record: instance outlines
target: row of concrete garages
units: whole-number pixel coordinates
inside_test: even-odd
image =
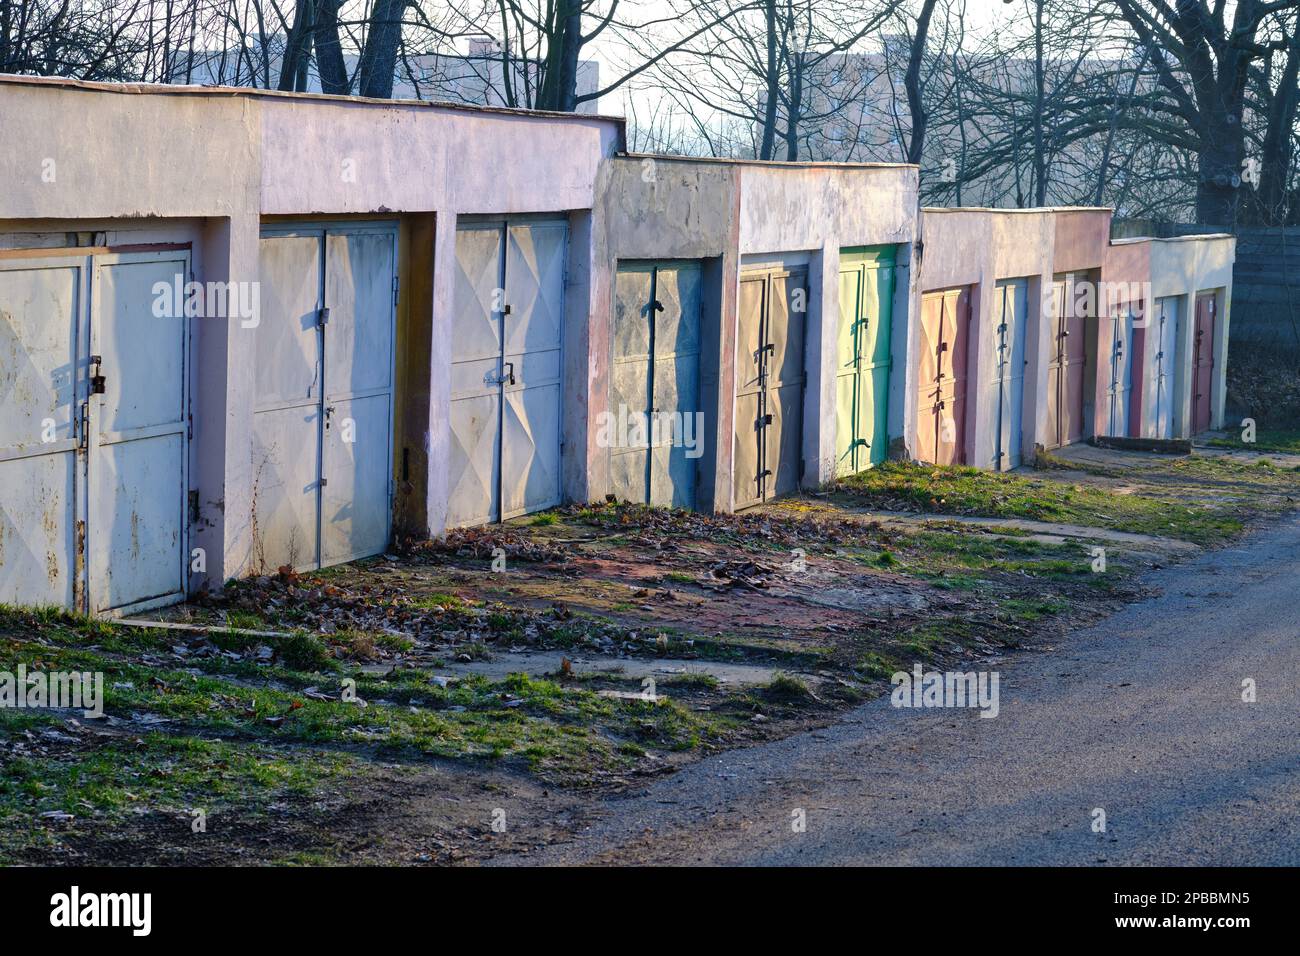
[[[315,568],[385,551],[396,536],[504,520],[570,501],[617,499],[718,511],[739,509],[899,457],[1010,469],[1043,450],[1101,434],[1173,437],[1220,424],[1233,250],[1231,237],[1109,242],[1109,210],[918,210],[915,166],[770,164],[626,155],[620,120],[227,90],[123,87],[9,77],[1,81],[7,142],[0,172],[15,187],[0,195],[0,600],[121,614],[169,602],[249,571]]]

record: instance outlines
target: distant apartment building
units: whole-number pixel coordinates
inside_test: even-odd
[[[956,70],[950,58],[928,57],[923,70],[926,103],[933,104],[921,163],[923,190],[930,200],[948,205],[1033,206],[1033,119],[1034,63],[1026,58],[986,56],[973,63],[963,59]],[[911,47],[905,37],[885,37],[881,52],[840,54],[824,59],[804,80],[798,153],[801,160],[898,162],[905,160],[913,124],[904,82]],[[1060,143],[1050,125],[1046,128],[1047,205],[1107,204],[1116,206],[1118,215],[1149,214],[1152,203],[1171,214],[1187,201],[1184,167],[1178,153],[1147,138],[1119,133],[1109,140],[1106,130],[1071,142]],[[1078,62],[1051,62],[1046,65],[1048,91],[1119,82],[1125,94],[1134,64],[1086,57]],[[1107,183],[1106,194],[1097,199],[1097,179],[1104,165]],[[1138,98],[1151,88],[1145,77],[1136,90]],[[786,157],[781,143],[776,158]]]
[[[393,98],[456,102],[480,106],[529,108],[533,105],[541,76],[538,61],[503,56],[500,46],[494,39],[472,37],[464,54],[432,52],[399,56],[394,79]],[[224,50],[195,51],[188,69],[183,61],[171,69],[178,84],[274,87],[279,78],[284,36],[276,35],[267,39],[265,57],[260,45]],[[580,96],[598,90],[599,63],[585,59],[578,64],[577,89]],[[355,85],[360,57],[355,52],[343,55],[347,71]],[[306,92],[322,93],[320,80],[313,61],[309,70]],[[576,112],[586,114],[598,113],[599,99],[580,102]]]

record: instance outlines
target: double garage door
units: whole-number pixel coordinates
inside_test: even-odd
[[[1134,409],[1134,364],[1137,343],[1142,342],[1146,325],[1143,319],[1144,305],[1140,302],[1122,302],[1113,310],[1113,314],[1104,322],[1099,322],[1099,344],[1108,351],[1102,358],[1105,364],[1103,371],[1106,377],[1106,434],[1115,437],[1137,436],[1140,425],[1140,406]]]
[[[1090,281],[1086,275],[1069,274],[1055,279],[1053,290],[1053,306],[1047,390],[1047,442],[1049,448],[1061,447],[1082,440],[1086,434],[1084,409],[1088,319],[1086,304],[1090,299],[1084,286]]]
[[[734,507],[739,509],[798,489],[801,475],[802,423],[804,383],[804,338],[808,295],[807,268],[787,268],[744,272],[740,281],[735,374],[736,389],[733,476]]]
[[[1176,417],[1180,412],[1175,406],[1175,399],[1180,387],[1177,363],[1181,297],[1171,296],[1157,299],[1155,303],[1155,314],[1145,333],[1148,342],[1153,343],[1148,348],[1152,381],[1149,420],[1154,438],[1174,439]]]
[[[138,610],[184,596],[187,564],[188,322],[169,290],[190,279],[187,250],[92,255],[70,250],[62,254],[0,260],[0,549],[0,602],[51,605],[91,612]]]
[[[396,274],[396,232],[390,224],[264,229],[260,249],[260,319],[257,327],[253,464],[254,564],[261,569],[321,567],[383,552],[389,541],[393,484],[392,444]]]
[[[603,431],[610,443],[612,491],[624,501],[692,509],[696,504],[696,473],[704,439],[699,391],[702,269],[697,262],[620,263],[616,279],[609,419]]]
[[[1028,301],[1029,283],[1024,278],[998,281],[995,291],[996,322],[993,328],[995,365],[991,408],[996,409],[992,462],[994,470],[1006,471],[1019,467],[1022,463],[1024,384],[1026,364],[1026,335],[1028,320]]]
[[[1195,299],[1195,306],[1192,349],[1191,386],[1192,390],[1192,434],[1198,434],[1211,428],[1213,414],[1212,396],[1213,390],[1212,379],[1214,367],[1214,346],[1216,334],[1217,304],[1217,294],[1213,292],[1200,292]]]
[[[870,249],[842,249],[840,257],[840,318],[837,348],[836,415],[836,475],[849,475],[884,462],[888,449],[888,397],[891,366],[891,318],[895,279],[895,251],[893,246]]]
[[[470,222],[457,227],[451,382],[448,526],[457,527],[502,520],[557,505],[561,497],[562,345],[567,226],[563,220]]]
[[[967,363],[971,315],[971,291],[969,286],[925,293],[922,298],[917,375],[917,456],[920,460],[942,465],[966,464],[965,434]]]

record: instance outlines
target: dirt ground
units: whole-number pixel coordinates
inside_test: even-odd
[[[16,665],[103,671],[107,687],[104,719],[31,711],[5,712],[0,723],[0,859],[44,863],[459,863],[561,840],[590,815],[594,796],[627,791],[702,756],[827,724],[846,708],[887,691],[889,674],[915,664],[968,669],[1015,649],[1054,642],[1144,593],[1143,573],[1219,545],[1300,500],[1300,458],[1215,448],[1183,459],[1080,447],[1055,456],[1047,469],[1004,475],[902,464],[731,517],[608,504],[568,507],[493,527],[458,531],[439,542],[402,542],[388,555],[311,574],[255,577],[132,626],[10,609],[0,619],[0,647]]]

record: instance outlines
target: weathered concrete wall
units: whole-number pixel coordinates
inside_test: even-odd
[[[1179,296],[1184,314],[1190,314],[1197,291],[1218,290],[1219,323],[1216,332],[1212,409],[1216,427],[1222,422],[1233,259],[1231,236],[1191,236],[1178,239],[1131,239],[1109,242],[1110,209],[1070,208],[1037,210],[925,209],[922,216],[923,259],[914,311],[919,314],[920,293],[961,286],[973,286],[972,346],[968,359],[969,401],[965,436],[972,465],[992,467],[995,422],[990,395],[996,376],[996,347],[992,324],[996,317],[996,284],[1003,279],[1029,279],[1022,455],[1031,460],[1035,443],[1046,445],[1049,368],[1055,346],[1052,335],[1052,282],[1066,275],[1083,276],[1090,285],[1097,310],[1087,323],[1084,413],[1087,435],[1107,432],[1109,369],[1100,367],[1108,360],[1112,332],[1111,299],[1138,298],[1144,316],[1151,315],[1157,297]],[[1186,436],[1190,414],[1191,322],[1183,321],[1179,331],[1180,376],[1175,414],[1177,434]],[[918,328],[909,343],[906,443],[908,451],[915,448]],[[1135,370],[1150,363],[1144,335],[1135,334]],[[1134,387],[1143,391],[1145,409],[1154,383],[1135,374]],[[1154,424],[1143,420],[1143,434],[1150,434]]]
[[[823,164],[782,164],[625,155],[607,161],[602,169],[594,229],[596,246],[607,269],[593,281],[589,388],[593,416],[609,408],[609,338],[613,320],[613,278],[619,259],[694,259],[704,261],[705,299],[701,346],[701,391],[709,448],[700,464],[699,507],[727,512],[734,507],[733,463],[737,308],[741,272],[758,261],[788,261],[791,255],[808,264],[810,288],[806,321],[803,432],[804,484],[814,486],[832,478],[835,454],[835,347],[839,311],[838,252],[843,247],[900,244],[894,307],[894,377],[903,376],[910,283],[910,254],[916,219],[917,172],[915,167]],[[596,429],[588,427],[589,497],[600,498],[609,486],[609,450],[596,446]]]
[[[912,285],[912,247],[917,231],[919,175],[916,166],[876,164],[853,165],[748,163],[740,165],[739,254],[756,258],[794,252],[808,252],[810,289],[805,342],[805,387],[803,429],[804,486],[815,487],[832,479],[835,470],[837,337],[840,315],[839,250],[859,246],[897,245],[889,422],[890,438],[901,436],[903,383],[909,363],[907,345]],[[722,334],[734,353],[722,388],[734,395],[736,316],[733,310]],[[730,478],[733,422],[727,421],[726,449],[719,448],[720,469]]]
[[[418,472],[410,475],[404,519],[408,530],[438,534],[445,528],[455,226],[458,215],[548,213],[570,218],[571,234],[565,333],[582,338],[592,308],[587,292],[596,269],[589,223],[598,164],[622,145],[622,122],[598,117],[555,115],[212,88],[128,86],[13,77],[0,79],[5,148],[0,154],[0,233],[51,234],[108,234],[129,241],[190,242],[197,281],[258,282],[260,228],[264,215],[336,219],[357,214],[401,221],[405,238],[418,234],[417,253],[399,249],[404,277],[400,325],[410,337],[398,342],[400,377],[412,390],[397,395],[399,406],[417,398],[425,408],[398,412],[397,433]],[[252,393],[257,359],[254,334],[235,318],[195,319],[191,487],[200,492],[202,520],[192,531],[193,544],[208,550],[207,583],[216,585],[252,566]],[[566,398],[585,397],[584,375],[566,380]],[[566,494],[584,498],[586,489],[566,470]],[[411,370],[411,346],[422,352],[428,368]],[[584,403],[574,402],[573,415],[585,420]]]
[[[1049,314],[1042,307],[1044,290],[1050,295],[1054,266],[1054,249],[1058,228],[1055,210],[934,209],[922,211],[923,254],[920,287],[915,305],[916,323],[909,343],[906,442],[909,452],[916,447],[916,416],[920,383],[916,379],[918,366],[920,294],[960,286],[973,286],[970,343],[967,359],[967,410],[963,437],[970,464],[984,468],[995,467],[996,443],[996,405],[989,400],[997,386],[997,339],[993,332],[998,320],[998,281],[1012,279],[1028,280],[1025,338],[1026,362],[1022,414],[1021,455],[1026,460],[1032,457],[1034,441],[1045,415],[1048,364],[1051,346]]]
[[[1178,437],[1191,437],[1191,402],[1190,366],[1193,354],[1194,306],[1197,293],[1213,291],[1216,295],[1217,312],[1213,350],[1214,358],[1211,398],[1211,426],[1217,428],[1222,427],[1226,397],[1226,377],[1231,316],[1235,239],[1227,235],[1200,235],[1154,240],[1150,243],[1152,298],[1177,296],[1181,299],[1180,315],[1185,317],[1179,328],[1179,399],[1175,421]]]
[[[502,215],[590,208],[597,163],[618,147],[618,127],[609,121],[591,118],[526,115],[344,100],[291,97],[258,100],[263,144],[260,210],[265,214],[336,215],[342,213],[388,214],[399,211],[449,210],[461,214]]]
[[[1124,283],[1140,285],[1143,310],[1142,320],[1134,335],[1134,387],[1141,396],[1137,427],[1142,437],[1154,437],[1156,424],[1153,417],[1157,384],[1153,362],[1157,344],[1152,320],[1159,299],[1177,299],[1179,320],[1173,383],[1173,429],[1175,437],[1192,437],[1191,365],[1193,360],[1194,312],[1197,293],[1215,292],[1217,309],[1211,401],[1212,427],[1221,427],[1226,396],[1226,375],[1235,241],[1231,236],[1206,234],[1171,238],[1136,238],[1115,240],[1110,246],[1104,271],[1105,281],[1115,288]],[[1099,339],[1104,342],[1111,333],[1111,317],[1103,313],[1099,322]],[[1104,375],[1098,377],[1097,404],[1100,410]],[[1104,431],[1099,410],[1095,427]]]
[[[1149,373],[1155,342],[1147,335],[1157,298],[1152,293],[1151,240],[1135,239],[1131,241],[1112,242],[1106,252],[1106,264],[1102,272],[1110,290],[1107,298],[1127,301],[1138,314],[1132,338],[1132,385],[1143,409],[1156,392],[1156,382]],[[1106,383],[1109,379],[1109,369],[1099,369],[1107,374],[1097,376],[1097,391],[1092,403],[1096,410],[1092,427],[1095,434],[1107,434],[1111,431],[1106,404]],[[1114,335],[1114,314],[1109,301],[1102,304],[1097,315],[1097,342],[1111,342]],[[1132,425],[1126,418],[1126,437]]]
[[[1107,259],[1112,209],[1056,209],[1054,216],[1056,231],[1053,248],[1054,268],[1056,274],[1085,272],[1102,269]]]
[[[732,362],[720,335],[724,314],[734,314],[738,267],[737,218],[738,196],[736,167],[731,164],[648,156],[616,156],[603,163],[598,175],[593,226],[594,271],[591,286],[592,317],[588,325],[590,338],[586,351],[589,418],[572,424],[576,434],[586,434],[585,499],[598,500],[610,491],[610,449],[598,447],[598,416],[610,412],[610,362],[614,315],[614,283],[619,261],[677,259],[705,262],[701,326],[700,393],[708,451],[701,457],[696,504],[706,511],[730,506],[730,472],[717,467],[724,445],[729,459],[731,445],[730,424],[725,431],[719,423],[724,414],[718,386]]]

